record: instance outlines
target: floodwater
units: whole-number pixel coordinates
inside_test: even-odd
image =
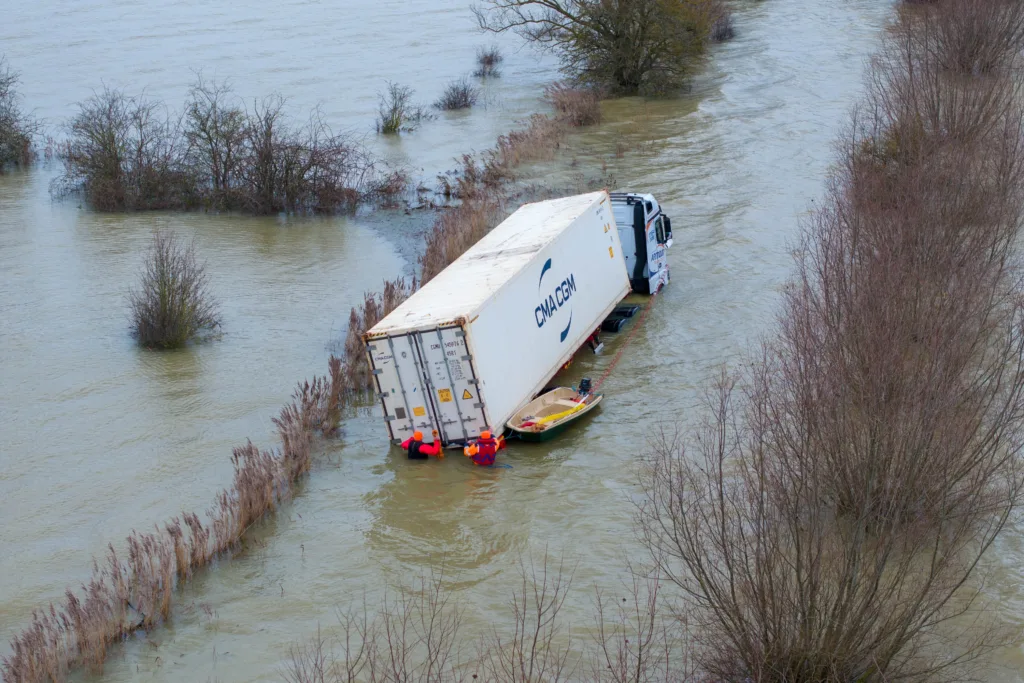
[[[673,280],[605,384],[606,404],[586,425],[548,446],[513,446],[503,458],[512,469],[474,470],[462,457],[412,464],[390,447],[374,408],[354,410],[294,501],[249,537],[244,551],[200,574],[179,597],[171,623],[116,649],[103,680],[220,681],[280,680],[289,645],[334,622],[336,609],[443,566],[471,627],[504,620],[520,554],[548,550],[576,564],[574,591],[566,605],[566,622],[581,625],[591,619],[594,588],[617,591],[629,561],[644,558],[631,528],[637,466],[648,438],[664,425],[698,416],[702,384],[770,330],[780,286],[793,268],[789,252],[802,217],[822,191],[834,139],[862,85],[862,70],[893,7],[879,0],[738,2],[735,40],[716,48],[687,95],[668,100],[623,99],[605,103],[605,123],[575,135],[557,161],[534,169],[532,181],[557,183],[606,162],[619,187],[653,191],[672,217],[677,242],[669,255]],[[273,417],[299,379],[325,370],[329,345],[343,334],[348,308],[385,279],[413,272],[423,222],[400,214],[315,219],[166,214],[100,215],[48,196],[53,168],[0,177],[0,638],[5,641],[27,623],[30,614],[88,576],[92,558],[136,528],[144,530],[184,510],[204,510],[231,478],[230,451],[247,438],[271,447]],[[276,90],[288,96],[296,121],[318,103],[334,128],[365,136],[378,152],[429,182],[463,152],[484,149],[518,120],[543,108],[541,88],[557,77],[555,62],[503,36],[503,77],[484,85],[484,106],[429,121],[412,134],[385,141],[371,135],[377,92],[390,80],[414,86],[422,103],[437,97],[446,81],[471,72],[476,47],[493,41],[478,32],[463,0],[300,1],[62,2],[43,0],[5,7],[0,49],[22,74],[25,103],[55,131],[78,102],[106,83],[179,105],[195,72],[230,81],[247,101]],[[224,313],[223,336],[175,354],[141,351],[127,335],[126,297],[152,229],[167,227],[196,237]],[[988,588],[1005,623],[1021,624],[1021,535],[1012,529],[994,554]],[[603,356],[580,356],[567,379],[602,374],[618,345],[613,339]],[[1020,669],[1024,655],[1010,648],[994,655],[999,664]],[[999,670],[997,680],[1018,680]]]

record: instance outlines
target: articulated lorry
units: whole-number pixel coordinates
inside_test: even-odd
[[[418,430],[447,446],[465,444],[486,430],[502,431],[508,419],[539,392],[600,327],[602,322],[630,292],[655,293],[670,280],[665,253],[672,242],[671,224],[652,195],[603,191],[525,204],[365,334],[366,349],[390,438],[397,445]]]

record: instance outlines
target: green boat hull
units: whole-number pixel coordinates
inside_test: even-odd
[[[558,437],[574,425],[582,421],[599,407],[601,400],[599,399],[592,407],[573,416],[569,419],[542,431],[537,432],[528,430],[522,430],[510,427],[511,431],[515,435],[522,441],[532,443],[541,443],[550,441]]]

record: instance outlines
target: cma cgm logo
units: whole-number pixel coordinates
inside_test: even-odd
[[[538,285],[538,292],[542,297],[541,302],[535,309],[535,318],[538,328],[541,328],[554,317],[565,307],[576,290],[574,274],[570,273],[566,278],[554,285],[552,290],[552,281],[548,281],[549,289],[545,290],[545,276],[552,267],[552,261],[549,257],[543,266]],[[572,320],[572,312],[570,306],[568,322],[560,334],[560,342],[564,342],[568,335]]]

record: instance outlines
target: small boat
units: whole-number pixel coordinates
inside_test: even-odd
[[[534,399],[514,415],[507,423],[507,427],[523,441],[534,442],[542,442],[547,441],[559,435],[574,422],[593,410],[602,400],[604,394],[581,394],[569,387],[559,387],[542,394]]]

